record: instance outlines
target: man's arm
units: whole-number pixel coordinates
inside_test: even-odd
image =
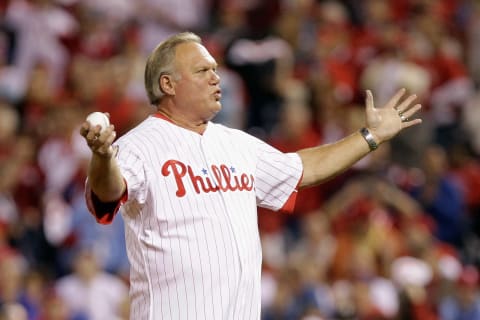
[[[373,150],[364,136],[358,131],[337,142],[330,144],[298,151],[303,163],[304,171],[300,187],[304,187],[314,185],[326,180],[344,171],[353,165],[353,164]],[[400,89],[383,108],[374,108],[373,97],[370,91],[367,91],[366,102],[366,127],[370,136],[370,141],[378,145],[392,138],[405,128],[421,123],[421,119],[417,119],[409,120],[409,118],[419,111],[422,105],[417,104],[411,106],[416,97],[415,95],[411,95],[402,101],[400,101],[401,97],[405,94],[405,89]]]
[[[298,151],[303,163],[304,172],[300,187],[311,186],[322,182],[342,172],[350,167],[364,156],[370,152],[369,146],[358,131],[337,142],[316,147],[305,149]]]
[[[119,200],[125,192],[126,186],[125,182],[115,158],[114,150],[112,144],[116,136],[113,125],[111,125],[100,133],[100,127],[91,127],[88,122],[84,122],[80,130],[81,134],[85,139],[92,152],[92,156],[90,162],[88,172],[88,181],[91,189],[100,201],[105,202],[111,202]]]

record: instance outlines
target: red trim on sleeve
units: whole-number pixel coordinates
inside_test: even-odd
[[[296,204],[296,200],[298,193],[298,189],[303,178],[303,171],[302,174],[295,189],[293,191],[290,196],[282,207],[279,211],[284,213],[288,213],[289,214],[294,212],[295,204]]]
[[[90,212],[95,218],[98,223],[106,225],[112,222],[120,207],[122,205],[128,200],[128,188],[126,187],[125,191],[121,198],[115,201],[109,202],[104,202],[99,199],[96,194],[92,191],[90,186],[87,181],[85,195],[86,199],[87,207]]]
[[[288,199],[283,206],[279,211],[286,213],[293,213],[295,206],[297,196],[298,192],[297,190],[294,190]]]

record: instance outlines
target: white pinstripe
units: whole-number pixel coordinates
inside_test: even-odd
[[[262,257],[257,224],[256,205],[279,210],[295,190],[302,173],[301,160],[297,154],[283,154],[257,139],[237,130],[229,129],[221,125],[210,123],[203,135],[181,128],[167,121],[152,116],[118,140],[119,151],[117,158],[128,187],[128,199],[122,211],[125,221],[127,247],[131,266],[131,320],[172,319],[260,319],[260,274]]]

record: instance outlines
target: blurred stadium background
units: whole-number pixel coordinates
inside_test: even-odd
[[[89,152],[78,131],[86,115],[93,111],[109,112],[120,136],[155,110],[147,104],[143,86],[143,69],[146,56],[157,43],[174,32],[190,30],[199,34],[218,62],[222,82],[223,108],[216,121],[247,131],[286,152],[330,142],[358,129],[363,123],[363,103],[365,88],[373,91],[378,107],[401,86],[418,95],[423,107],[423,125],[408,130],[361,161],[345,173],[317,187],[300,192],[295,213],[289,216],[260,210],[258,220],[264,251],[262,320],[288,319],[431,320],[480,320],[479,274],[480,248],[480,0],[150,0],[2,0],[0,8],[0,320],[105,320],[128,319],[128,261],[124,247],[122,219],[119,215],[111,226],[98,226],[85,207],[83,188]]]

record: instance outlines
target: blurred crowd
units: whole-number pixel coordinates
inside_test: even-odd
[[[98,226],[86,208],[83,194],[89,151],[78,131],[87,114],[93,111],[109,112],[119,137],[155,110],[147,102],[143,86],[143,65],[150,50],[171,33],[187,30],[197,32],[219,64],[223,109],[214,121],[245,130],[286,152],[336,141],[364,124],[364,91],[371,88],[378,108],[400,87],[417,94],[422,107],[423,124],[405,131],[337,177],[316,187],[299,191],[295,213],[288,215],[260,210],[258,218],[264,256],[262,280],[262,320],[331,319],[388,320],[479,320],[480,312],[480,0],[99,0],[2,0],[0,8],[0,320],[103,320],[128,319],[128,267],[121,215],[110,226]]]

